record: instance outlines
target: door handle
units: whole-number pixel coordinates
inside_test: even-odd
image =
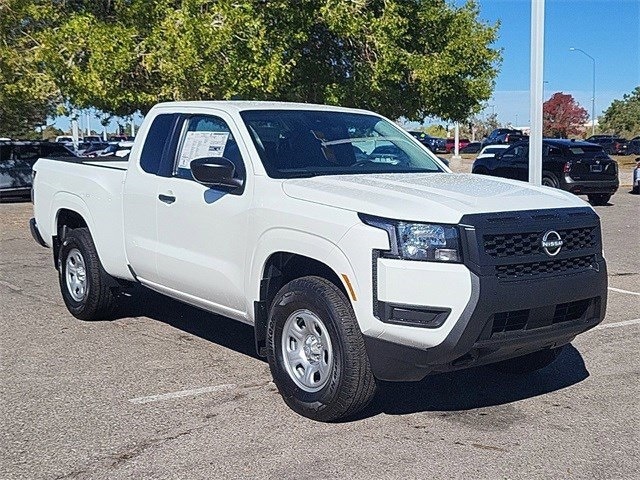
[[[171,204],[175,202],[176,201],[176,197],[172,195],[159,194],[158,197],[159,200],[167,204]]]

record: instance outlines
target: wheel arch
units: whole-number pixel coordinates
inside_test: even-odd
[[[91,235],[93,230],[93,220],[87,206],[81,198],[75,195],[64,192],[61,192],[54,197],[52,204],[52,210],[50,232],[52,240],[52,247],[55,267],[58,268],[58,262],[59,248],[65,234],[67,228],[81,228],[86,227]]]
[[[352,268],[343,252],[334,244],[318,237],[300,232],[293,233],[289,232],[288,241],[284,241],[280,249],[263,250],[256,255],[250,275],[251,286],[248,290],[253,301],[256,348],[259,355],[264,356],[268,312],[271,302],[280,288],[293,279],[308,276],[319,276],[331,282],[339,288],[350,302],[357,300],[357,288],[356,279]],[[297,242],[291,240],[297,236]]]

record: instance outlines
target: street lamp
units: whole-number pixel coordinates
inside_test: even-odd
[[[592,135],[596,134],[595,133],[595,108],[596,86],[595,88],[596,82],[596,62],[594,58],[583,50],[579,48],[571,47],[569,51],[576,51],[580,52],[592,60],[593,72],[592,83],[593,87],[592,96],[592,113],[591,117],[592,123]]]

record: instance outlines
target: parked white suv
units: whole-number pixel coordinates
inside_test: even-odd
[[[33,238],[52,249],[64,300],[71,314],[87,320],[113,317],[119,292],[134,281],[178,300],[254,325],[257,352],[268,359],[273,377],[287,405],[304,416],[325,422],[347,417],[364,408],[373,399],[378,381],[414,381],[433,373],[492,363],[504,370],[526,372],[547,366],[576,335],[598,324],[605,315],[607,278],[598,216],[585,202],[567,192],[499,178],[451,173],[426,147],[388,120],[368,111],[316,105],[254,102],[186,102],[159,104],[148,113],[127,159],[41,159],[35,164]]]

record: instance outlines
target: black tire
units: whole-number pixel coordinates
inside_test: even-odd
[[[610,194],[591,194],[593,195],[588,195],[588,199],[591,204],[595,206],[603,206],[607,205],[612,195]]]
[[[525,355],[489,365],[491,368],[502,373],[521,374],[530,373],[541,369],[549,365],[557,359],[564,347],[542,350]]]
[[[481,167],[476,169],[475,169],[471,172],[474,174],[484,175],[488,175],[489,173],[487,169]]]
[[[102,320],[111,318],[116,307],[117,291],[117,282],[106,273],[100,261],[88,228],[77,228],[69,231],[65,237],[60,247],[58,264],[59,282],[63,299],[70,313],[77,318],[83,320]],[[68,285],[67,277],[69,262],[73,263],[78,251],[84,264],[84,270],[85,286],[82,293]]]
[[[371,370],[362,335],[350,303],[342,291],[332,283],[321,277],[309,276],[293,280],[287,284],[276,294],[270,311],[267,335],[267,356],[273,379],[286,404],[297,413],[313,420],[326,422],[337,421],[352,416],[366,407],[375,396],[377,385]],[[302,311],[312,312],[322,322],[328,333],[332,349],[332,366],[327,368],[326,383],[317,391],[309,391],[298,385],[288,371],[283,350],[283,332],[288,319],[294,318],[293,313]]]
[[[559,188],[559,182],[557,178],[553,173],[545,172],[544,171],[542,178],[542,185],[554,188]]]

